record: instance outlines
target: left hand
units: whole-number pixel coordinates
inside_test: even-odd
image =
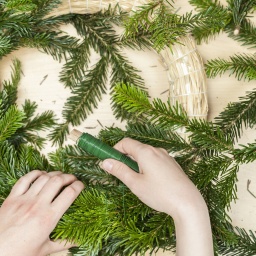
[[[70,243],[50,240],[49,236],[64,213],[78,196],[84,187],[83,183],[77,180],[76,177],[70,174],[65,174],[61,172],[52,172],[48,173],[36,170],[34,170],[19,179],[2,205],[0,209],[0,246],[1,256],[43,256],[64,250],[74,246]]]

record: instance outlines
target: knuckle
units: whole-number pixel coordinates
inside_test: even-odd
[[[65,188],[66,193],[70,196],[68,197],[75,198],[78,194],[79,192],[77,188],[73,184]]]
[[[21,184],[27,181],[27,177],[25,176],[21,176],[23,177],[20,177],[16,184]]]
[[[42,174],[44,174],[39,170],[32,170],[32,171],[28,173],[23,176],[21,176],[17,182],[18,184],[26,182],[30,179],[29,176],[30,178],[32,173],[33,176],[38,176],[38,177]]]
[[[39,174],[44,173],[42,171],[38,170],[33,170],[29,173]]]
[[[148,145],[143,145],[143,148],[141,150],[143,153],[143,158],[152,159],[150,158],[160,157],[164,155],[169,155],[167,151],[165,149],[161,148],[156,148],[152,146]]]
[[[72,174],[66,174],[64,175],[68,178],[66,179],[73,180],[75,180],[73,181],[77,180],[76,176]]]
[[[48,175],[44,174],[42,175],[37,179],[39,179],[45,181],[46,180],[47,182],[50,178]]]
[[[158,150],[163,153],[167,155],[169,155],[168,151],[166,149],[162,148],[155,148]]]
[[[63,184],[63,180],[64,181],[62,177],[63,176],[57,175],[49,178],[51,181],[52,182],[56,184]]]
[[[132,140],[131,138],[127,137],[126,137],[121,140],[121,141],[125,143]]]
[[[118,176],[122,176],[123,172],[124,174],[125,165],[123,163],[117,162],[115,165],[115,172]]]
[[[10,209],[15,205],[16,201],[14,201],[11,197],[7,197],[2,204],[1,208],[2,207],[7,207],[5,208]]]
[[[143,155],[150,158],[150,157],[155,156],[157,152],[156,148],[152,147],[154,146],[146,145],[141,146],[143,147],[142,149]]]

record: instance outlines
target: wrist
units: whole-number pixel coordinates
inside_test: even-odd
[[[195,200],[180,204],[179,206],[178,204],[177,210],[175,214],[173,214],[173,218],[175,222],[183,222],[188,219],[189,221],[191,218],[195,219],[199,219],[203,216],[208,218],[209,216],[208,212],[208,208],[203,198],[201,197],[200,197],[196,199]]]
[[[213,256],[213,246],[211,226],[210,221],[209,214],[207,206],[205,202],[202,197],[202,199],[192,203],[193,204],[188,204],[180,208],[178,212],[174,217],[175,230],[176,234],[177,242],[177,256],[195,256],[193,255],[202,256]]]

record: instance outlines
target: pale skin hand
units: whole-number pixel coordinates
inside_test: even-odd
[[[49,240],[49,236],[62,216],[83,189],[84,187],[83,183],[77,180],[75,176],[68,174],[64,174],[60,172],[52,172],[48,173],[35,170],[20,178],[14,186],[10,194],[0,208],[0,248],[1,256],[44,256],[48,254],[61,251],[74,246],[70,243]]]
[[[120,179],[123,183],[127,185],[136,196],[143,202],[155,210],[169,214],[174,220],[176,230],[177,242],[177,256],[214,256],[213,249],[212,236],[208,210],[204,200],[195,186],[186,175],[174,159],[163,149],[152,147],[131,139],[125,138],[115,145],[116,149],[130,156],[136,160],[139,166],[140,173],[135,172],[121,162],[111,159],[104,160],[102,166],[106,171]]]

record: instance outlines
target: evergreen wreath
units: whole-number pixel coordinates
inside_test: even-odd
[[[178,36],[184,35],[199,24],[207,24],[207,18],[197,15],[188,14],[180,16],[167,10],[165,1],[156,1],[144,6],[130,18],[126,24],[126,36],[121,38],[114,34],[111,22],[119,24],[126,15],[116,8],[90,15],[79,15],[73,14],[46,18],[52,8],[57,7],[58,1],[0,1],[0,51],[1,57],[20,47],[27,46],[38,48],[51,55],[57,60],[66,59],[66,64],[61,75],[61,82],[73,89],[74,95],[67,103],[63,112],[66,123],[57,126],[51,136],[52,141],[61,145],[68,131],[68,124],[77,125],[97,103],[104,90],[104,86],[91,91],[92,100],[87,103],[88,110],[80,109],[74,116],[74,106],[87,96],[83,90],[88,88],[90,82],[97,78],[100,84],[105,81],[106,67],[109,63],[119,71],[112,74],[113,104],[119,116],[129,119],[126,130],[111,127],[100,131],[99,138],[112,145],[124,137],[128,136],[154,146],[165,148],[178,162],[200,190],[208,205],[211,219],[216,254],[231,255],[256,255],[256,237],[254,232],[232,226],[227,210],[230,206],[231,201],[236,199],[236,189],[237,173],[241,164],[255,161],[256,142],[237,148],[236,143],[245,127],[255,127],[256,91],[250,92],[238,102],[232,103],[212,122],[195,119],[189,119],[187,114],[179,104],[173,106],[158,99],[149,100],[141,79],[134,68],[124,59],[119,50],[120,46],[130,45],[134,47],[152,46],[159,51],[164,45],[176,42]],[[98,165],[98,160],[74,146],[60,147],[57,151],[50,154],[48,159],[41,155],[39,151],[44,140],[33,133],[57,124],[52,111],[35,116],[36,104],[26,100],[21,111],[16,107],[17,87],[20,80],[21,66],[19,60],[14,60],[11,81],[4,81],[0,96],[0,159],[0,200],[3,201],[18,178],[33,169],[55,170],[60,169],[68,173],[73,173],[87,185],[85,189],[63,217],[52,234],[52,238],[68,239],[76,242],[80,247],[72,250],[74,255],[122,255],[143,254],[147,251],[154,251],[160,249],[175,251],[174,224],[170,216],[154,211],[140,202],[122,183],[105,173]],[[82,43],[76,38],[62,35],[57,26],[64,23],[72,23],[83,38]],[[102,57],[94,68],[85,73],[83,71],[89,64],[89,46],[100,53]],[[190,133],[188,142],[180,137],[175,130],[184,126]],[[157,22],[148,19],[148,13],[152,11],[163,14]],[[217,3],[203,0],[197,3],[204,7]],[[238,0],[230,1],[234,5],[244,1]],[[225,15],[218,20],[222,23]],[[255,8],[255,2],[250,6]]]

